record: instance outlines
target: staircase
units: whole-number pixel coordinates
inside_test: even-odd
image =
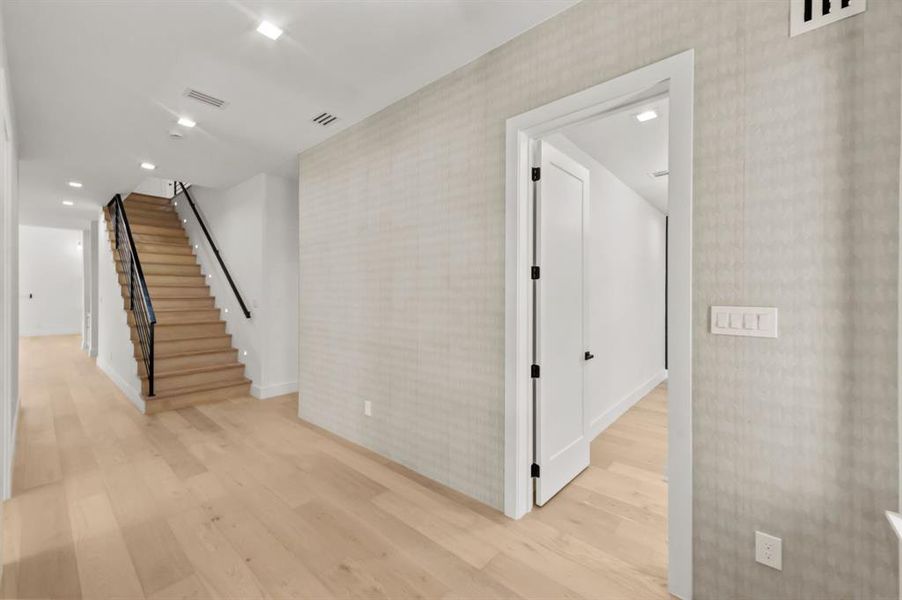
[[[147,414],[248,395],[251,383],[244,375],[244,365],[238,361],[237,354],[194,254],[189,239],[169,199],[133,193],[126,198],[123,204],[156,319],[152,334],[153,396],[145,356],[147,344],[139,337],[140,312],[130,310],[130,283],[126,264],[117,250],[113,215],[109,206],[104,210],[108,234],[116,264],[124,305],[127,315]]]

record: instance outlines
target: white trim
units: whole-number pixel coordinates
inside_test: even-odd
[[[691,437],[692,209],[692,147],[694,51],[689,50],[507,120],[506,137],[505,368],[505,515],[518,519],[532,508],[532,482],[529,476],[532,434],[529,319],[531,314],[530,265],[529,142],[565,126],[617,108],[638,98],[667,91],[670,99],[669,200],[670,236],[669,240],[668,331],[670,350],[668,398],[668,588],[670,593],[685,600],[692,598],[692,441]]]
[[[268,399],[287,394],[298,392],[299,388],[298,380],[263,386],[252,384],[251,389],[251,393],[255,398],[263,400]]]
[[[657,386],[668,378],[667,370],[662,370],[654,375],[635,389],[616,402],[612,407],[594,419],[590,422],[588,436],[593,440],[637,403]]]
[[[124,395],[142,414],[146,412],[145,401],[142,397],[140,391],[130,386],[103,358],[98,358],[96,364],[110,379],[120,390]]]
[[[2,501],[9,500],[12,496],[12,487],[14,470],[17,434],[17,429],[19,412],[17,409],[12,415],[12,424],[9,437],[7,454],[8,458],[7,462],[3,467],[3,478]],[[20,402],[17,402],[17,406],[20,406]]]

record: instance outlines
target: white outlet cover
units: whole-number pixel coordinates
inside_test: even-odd
[[[755,536],[756,561],[766,566],[782,571],[782,539],[756,530]]]
[[[365,399],[364,404],[364,412],[365,416],[372,416],[372,405],[371,401]]]

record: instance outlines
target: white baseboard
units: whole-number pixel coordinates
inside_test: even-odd
[[[596,437],[619,418],[658,385],[667,379],[667,369],[658,372],[631,392],[619,400],[609,409],[599,416],[592,420],[589,427],[589,438],[593,439]]]
[[[103,359],[98,357],[96,363],[99,368],[105,373],[122,392],[125,396],[142,414],[145,413],[145,402],[141,395],[139,390],[128,384],[126,380],[118,373]]]
[[[256,398],[263,400],[291,393],[298,392],[298,381],[291,381],[282,383],[262,386],[256,384],[252,384],[251,389],[251,394]]]

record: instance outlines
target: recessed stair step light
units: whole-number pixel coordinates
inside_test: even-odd
[[[76,181],[70,181],[69,180],[68,185],[73,188],[82,188],[83,186],[82,182]]]
[[[177,123],[181,126],[188,128],[192,128],[196,126],[196,122],[188,117],[183,116],[178,119]]]
[[[267,21],[262,21],[256,30],[259,33],[272,40],[277,40],[283,33],[282,29],[271,23]]]
[[[649,121],[656,119],[658,116],[657,111],[649,109],[651,110],[646,110],[635,115],[636,120],[641,123]]]
[[[650,177],[655,178],[659,178],[664,177],[669,175],[669,169],[665,169],[667,170],[662,170],[656,171],[649,173]]]
[[[149,170],[153,170],[157,167],[152,163],[148,162],[142,162],[140,166],[141,166],[142,169]]]
[[[68,206],[74,206],[74,202],[69,200],[63,200],[62,203],[63,205]]]

